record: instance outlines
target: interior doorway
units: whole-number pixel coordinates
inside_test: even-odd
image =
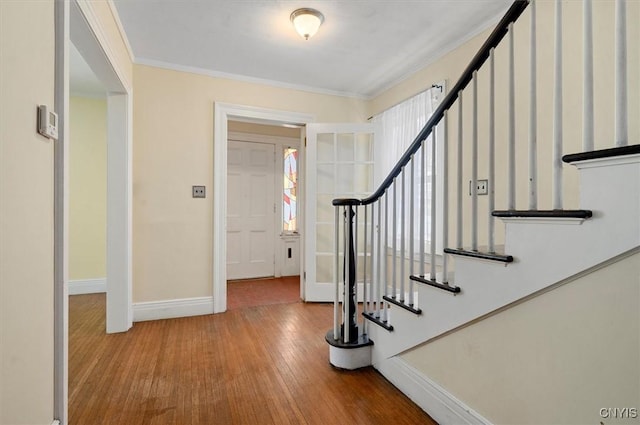
[[[69,15],[70,21],[69,38],[107,92],[107,199],[106,290],[107,297],[106,316],[106,329],[108,333],[127,331],[132,325],[132,266],[131,262],[132,240],[132,154],[131,150],[132,128],[132,113],[131,90],[123,75],[119,74],[112,58],[106,52],[103,46],[107,40],[100,40],[89,23],[92,11],[80,2],[71,1]],[[68,199],[69,184],[68,175],[63,190]],[[63,167],[68,168],[69,164],[65,163]],[[67,258],[65,267],[69,267]]]
[[[227,309],[234,309],[281,303],[299,302],[301,296],[300,285],[300,233],[297,226],[299,213],[297,204],[299,187],[302,183],[298,178],[299,153],[302,128],[298,126],[269,125],[229,120],[228,124],[227,165]]]
[[[262,126],[272,128],[295,128],[298,136],[300,167],[304,167],[304,145],[302,137],[302,130],[307,123],[314,121],[314,117],[307,114],[220,103],[216,102],[214,106],[214,158],[213,197],[213,238],[214,242],[213,251],[213,283],[214,313],[225,312],[227,308],[227,212],[228,192],[228,141],[230,136],[234,137],[240,132],[235,125],[248,126]],[[276,249],[276,269],[279,256],[288,258],[289,251],[283,247],[287,242],[286,235],[282,231],[282,207],[281,202],[276,202],[276,214],[278,218],[275,234],[281,237],[283,249]],[[270,143],[274,136],[267,134],[258,134],[254,132],[245,130],[242,141]],[[298,270],[300,298],[304,299],[304,265],[301,260]],[[303,259],[304,235],[301,231],[296,236],[300,240],[299,259]],[[297,206],[302,212],[304,201],[304,195],[301,190],[298,194]],[[276,160],[284,160],[284,152],[276,148]],[[297,225],[302,229],[303,217],[299,218]]]

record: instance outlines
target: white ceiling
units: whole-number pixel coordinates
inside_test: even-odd
[[[207,74],[336,94],[342,94],[370,98],[438,58],[496,22],[511,4],[511,0],[309,0],[113,0],[137,63],[202,72]],[[324,14],[325,22],[314,37],[306,41],[295,32],[289,20],[290,12],[301,7],[316,8]]]

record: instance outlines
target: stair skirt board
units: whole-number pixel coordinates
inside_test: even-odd
[[[164,319],[184,317],[213,314],[214,308],[213,297],[200,297],[196,298],[190,298],[170,300],[133,303],[133,321],[135,322]]]
[[[419,371],[397,356],[382,361],[373,365],[381,374],[422,409],[426,412],[437,422],[443,424],[488,424],[492,423],[473,410]]]
[[[80,295],[84,294],[105,293],[106,291],[106,278],[91,278],[93,279],[88,279],[70,280],[68,284],[68,289],[69,295]]]

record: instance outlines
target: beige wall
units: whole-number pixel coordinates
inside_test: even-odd
[[[212,222],[213,206],[211,202],[213,175],[213,124],[214,102],[221,102],[313,114],[318,122],[362,121],[366,118],[364,101],[354,99],[272,87],[136,65],[134,69],[134,182],[133,265],[134,271],[133,302],[212,296]],[[207,199],[191,199],[191,185],[207,185]]]
[[[552,180],[551,159],[552,146],[553,54],[553,1],[539,0],[537,4],[538,32],[538,150],[539,208],[552,209],[551,184]],[[595,99],[596,105],[595,140],[596,150],[614,146],[613,13],[613,2],[597,1],[593,4],[595,59]],[[564,154],[582,152],[582,63],[581,32],[582,2],[563,2],[564,30]],[[450,90],[490,32],[486,31],[400,83],[368,103],[368,115],[376,114],[439,81],[446,80]],[[516,115],[517,209],[528,209],[528,178],[527,151],[529,119],[529,58],[528,54],[530,9],[527,9],[515,26],[516,76]],[[497,209],[506,209],[507,111],[507,46],[506,39],[496,51],[496,205]],[[628,24],[629,144],[640,143],[640,50],[640,2],[627,2]],[[479,106],[479,179],[488,178],[488,68],[480,71],[478,76]],[[465,150],[463,179],[465,191],[471,178],[471,105],[472,93],[470,87],[464,93],[464,114],[466,122],[463,129]],[[564,176],[565,209],[579,207],[578,176],[574,167],[566,165]],[[455,185],[455,172],[458,106],[453,106],[450,115],[450,184]],[[465,245],[470,245],[470,214],[465,214]],[[487,219],[481,219],[479,224],[480,242],[486,241]],[[487,197],[482,195],[479,199],[479,211],[487,212]],[[464,211],[470,211],[470,197],[466,191],[463,198]],[[497,222],[497,241],[503,241],[503,226]],[[455,210],[457,206],[454,198],[450,199],[450,209]],[[451,229],[450,234],[454,236],[455,220],[450,220]]]
[[[0,424],[51,424],[53,417],[53,379],[54,369],[53,326],[53,166],[54,142],[36,134],[36,104],[54,105],[54,1],[49,0],[34,2],[0,2],[0,246]]]
[[[69,211],[69,280],[106,278],[106,182],[107,108],[105,99],[93,99],[73,96],[70,100],[70,163],[69,176],[70,182]]]
[[[401,356],[405,360],[490,421],[497,424],[564,424],[611,423],[599,416],[599,408],[639,408],[640,390],[640,255],[636,254],[623,260],[435,341],[413,349]]]

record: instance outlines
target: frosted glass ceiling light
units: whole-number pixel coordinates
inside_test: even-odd
[[[298,33],[307,40],[315,34],[324,20],[324,16],[317,10],[309,8],[303,8],[295,10],[291,15],[290,19]]]

